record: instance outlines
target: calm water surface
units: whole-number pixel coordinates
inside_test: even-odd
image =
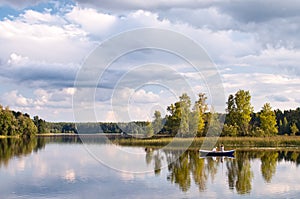
[[[300,198],[300,181],[299,172],[300,154],[298,150],[247,151],[243,150],[237,151],[234,158],[201,158],[197,151],[166,150],[168,149],[155,150],[149,148],[131,147],[123,147],[110,144],[98,143],[87,143],[83,144],[77,139],[44,139],[24,141],[11,139],[0,139],[0,198],[109,198]]]

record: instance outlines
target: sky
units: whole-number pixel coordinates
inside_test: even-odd
[[[198,93],[203,92],[208,96],[208,103],[217,111],[224,112],[228,95],[236,93],[240,89],[249,90],[252,97],[251,101],[255,111],[259,111],[265,102],[269,102],[274,109],[294,109],[300,106],[300,36],[300,2],[296,0],[281,1],[277,0],[251,0],[247,1],[229,0],[175,0],[171,1],[159,0],[148,1],[126,0],[65,0],[61,1],[31,0],[26,1],[10,0],[0,0],[0,104],[16,110],[28,113],[32,116],[37,115],[48,121],[122,121],[151,120],[155,110],[161,111],[163,115],[167,114],[166,107],[178,100],[181,93],[187,92],[195,102]],[[161,36],[161,43],[169,42],[166,48],[184,44],[170,38],[178,34],[194,42],[203,49],[199,55],[211,59],[216,77],[215,82],[220,86],[218,92],[208,85],[211,79],[202,67],[191,65],[190,60],[185,60],[182,55],[163,49],[140,49],[119,55],[107,66],[96,66],[90,76],[81,76],[83,69],[99,48],[109,52],[129,48],[135,40],[142,42],[148,39],[148,34],[136,34],[135,30],[140,30],[146,28],[170,31],[170,36]],[[112,43],[118,36],[122,37],[129,32],[129,37],[118,43]],[[83,96],[93,96],[93,102],[86,105]],[[182,53],[192,53],[190,48],[182,47]],[[85,82],[94,77],[97,86]],[[92,110],[94,115],[90,117],[85,114],[85,110]],[[213,105],[218,100],[223,102],[223,107]],[[97,63],[103,61],[103,57],[95,57]],[[103,44],[114,44],[111,50]],[[218,97],[215,93],[222,93],[225,97]],[[80,95],[75,94],[84,90]],[[81,107],[74,107],[74,103]]]

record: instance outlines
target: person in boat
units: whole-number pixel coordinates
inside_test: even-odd
[[[220,149],[221,147],[221,152],[224,152],[224,145],[222,143],[221,145]]]
[[[215,152],[217,151],[217,147],[214,147],[212,151]]]

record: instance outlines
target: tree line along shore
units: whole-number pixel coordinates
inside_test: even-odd
[[[152,121],[118,122],[119,123],[107,122],[74,123],[68,122],[48,122],[35,115],[32,119],[29,114],[11,110],[7,107],[0,106],[0,137],[31,137],[37,135],[64,133],[104,133],[127,134],[137,137],[151,137],[155,138],[163,136],[178,137],[207,137],[211,136],[234,137],[267,137],[279,135],[284,135],[295,136],[300,135],[299,129],[300,127],[300,108],[293,110],[272,110],[270,103],[265,103],[259,112],[255,113],[251,102],[251,96],[249,91],[240,90],[233,94],[229,95],[226,108],[225,113],[217,113],[213,111],[213,107],[209,112],[208,105],[206,102],[207,98],[204,93],[200,93],[197,100],[192,104],[191,99],[185,92],[180,96],[178,101],[165,108],[168,114],[163,117],[159,111],[155,111]]]

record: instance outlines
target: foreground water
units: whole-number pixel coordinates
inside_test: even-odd
[[[78,139],[39,139],[27,141],[8,139],[0,139],[0,198],[128,198],[300,198],[300,182],[299,173],[300,153],[297,149],[275,150],[241,150],[237,151],[234,158],[200,158],[198,151],[191,151],[164,149],[156,149],[136,147],[122,147],[107,143],[87,142],[83,144]]]

